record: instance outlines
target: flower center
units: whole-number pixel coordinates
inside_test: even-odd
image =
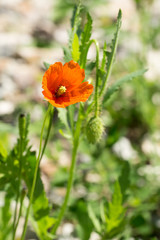
[[[66,91],[66,87],[64,86],[60,86],[57,91],[56,94],[57,98],[58,97],[65,93]]]

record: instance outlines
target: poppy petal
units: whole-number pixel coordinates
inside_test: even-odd
[[[49,68],[45,73],[43,77],[42,83],[42,87],[46,92],[46,90],[50,91],[53,95],[53,92],[55,92],[61,81],[62,80],[63,66],[61,62],[56,62],[56,63],[52,65],[51,64]]]
[[[78,63],[77,63],[72,60],[69,62],[64,64],[63,69],[63,76],[61,84],[65,86],[66,87],[68,91],[70,91],[74,88],[81,84],[82,80],[83,81],[85,77],[84,69],[81,69]]]

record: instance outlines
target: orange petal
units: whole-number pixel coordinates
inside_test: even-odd
[[[67,89],[67,91],[69,91],[76,87],[84,80],[85,76],[84,69],[81,69],[78,63],[77,63],[72,60],[69,62],[64,64],[63,69],[63,77],[61,83],[61,85],[65,86]]]
[[[93,91],[93,86],[87,82],[84,82],[74,90],[65,94],[65,95],[58,98],[54,98],[53,100],[48,100],[52,105],[56,107],[60,107],[63,108],[81,101],[84,102],[87,100]]]
[[[43,77],[42,83],[42,87],[47,93],[48,91],[52,93],[56,91],[62,79],[62,75],[63,69],[62,71],[63,66],[61,62],[56,62],[56,63],[52,65],[51,64],[49,68],[45,73]]]

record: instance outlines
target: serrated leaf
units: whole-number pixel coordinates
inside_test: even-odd
[[[75,32],[72,44],[72,57],[75,62],[78,62],[80,56],[79,47],[79,39],[76,33]]]
[[[80,58],[81,62],[80,60],[81,63],[85,52],[86,47],[90,39],[92,30],[92,19],[89,13],[87,13],[87,23],[85,25],[84,30],[81,35],[81,41],[80,50],[81,54]]]
[[[69,48],[72,49],[72,45],[75,33],[77,34],[78,29],[80,25],[81,20],[80,15],[81,8],[82,8],[80,0],[79,3],[77,7],[76,6],[76,11],[74,10],[75,12],[73,16],[72,23],[72,27],[73,25],[72,29],[69,39]]]
[[[117,180],[114,186],[114,193],[112,199],[112,201],[113,205],[117,206],[121,206],[122,202],[122,196],[121,189],[120,185],[118,181]]]
[[[66,47],[63,47],[64,57],[64,61],[67,62],[71,61],[72,59],[72,55],[70,49]]]
[[[114,186],[114,192],[112,197],[112,201],[108,203],[108,208],[106,211],[105,220],[106,218],[106,231],[105,236],[109,238],[114,236],[118,234],[120,229],[122,229],[122,228],[124,224],[124,216],[125,210],[122,204],[122,200],[123,196],[122,195],[120,186],[118,181],[117,181]]]
[[[117,20],[116,27],[116,31],[114,35],[114,39],[113,37],[110,48],[110,51],[107,51],[105,52],[107,57],[107,71],[106,78],[103,84],[100,95],[104,95],[105,90],[107,82],[111,73],[113,63],[115,56],[116,51],[118,42],[119,33],[122,21],[122,14],[121,10],[119,10]]]
[[[105,41],[103,48],[103,55],[102,59],[101,66],[100,70],[105,72],[106,56],[107,45]]]
[[[105,95],[104,94],[103,103],[104,103],[110,98],[113,93],[119,89],[122,84],[132,80],[132,79],[143,75],[147,70],[148,69],[143,69],[139,70],[127,75],[116,81],[109,87]]]
[[[48,62],[43,62],[44,66],[45,66],[46,70],[50,67],[51,64],[47,63]]]
[[[110,48],[111,49],[109,53],[109,51],[106,51],[107,59],[107,70],[108,72],[110,68],[116,52],[118,40],[119,35],[119,31],[121,26],[122,20],[121,22],[122,18],[122,14],[121,10],[119,10],[118,17],[117,16],[116,31],[114,37],[112,40]]]

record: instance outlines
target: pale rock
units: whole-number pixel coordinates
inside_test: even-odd
[[[100,240],[100,236],[95,232],[92,232],[90,237],[89,240]]]
[[[17,87],[14,81],[6,74],[2,73],[0,76],[0,99],[8,98],[8,96],[15,94],[17,90]]]
[[[62,227],[61,231],[62,235],[66,236],[70,236],[71,234],[74,230],[74,225],[70,223],[65,223]]]
[[[160,59],[160,50],[156,50],[150,49],[152,50],[147,51],[147,66],[148,70],[145,74],[146,79],[152,82],[155,81],[159,80],[160,74],[160,69],[159,65]]]
[[[86,181],[92,183],[98,183],[102,180],[101,179],[100,175],[96,173],[90,173],[92,172],[88,173],[86,177]]]
[[[160,143],[157,139],[157,142],[155,139],[151,139],[146,137],[142,142],[141,147],[143,152],[147,155],[158,155],[156,156],[160,157]]]
[[[1,34],[0,32],[0,56],[12,56],[16,51],[19,46],[24,45],[28,45],[32,43],[32,39],[30,35],[29,34],[25,34],[10,32],[6,33],[2,32]]]
[[[15,108],[15,106],[12,102],[8,101],[0,101],[0,116],[5,115],[12,114],[14,112]]]
[[[133,148],[131,144],[131,143],[128,138],[124,137],[121,137],[113,146],[113,150],[118,156],[124,160],[125,160],[129,161],[128,160],[136,158],[137,154],[136,152]]]
[[[66,29],[67,28],[61,28],[63,27],[59,28],[56,28],[53,33],[55,41],[60,43],[61,44],[67,44],[68,42],[68,37],[69,39],[68,34],[68,33]]]
[[[67,151],[61,151],[59,157],[59,165],[63,167],[69,167],[70,165],[71,156],[69,155]]]

